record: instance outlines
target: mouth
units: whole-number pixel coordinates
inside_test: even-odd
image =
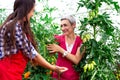
[[[66,34],[68,32],[65,31],[62,33]]]
[[[68,32],[65,30],[61,32],[66,33]]]

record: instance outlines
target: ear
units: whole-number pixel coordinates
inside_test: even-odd
[[[76,27],[76,23],[74,23],[72,25],[74,29]]]

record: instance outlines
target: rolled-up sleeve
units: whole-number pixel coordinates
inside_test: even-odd
[[[18,49],[22,50],[22,52],[26,55],[28,55],[26,56],[33,59],[36,55],[37,54],[39,53],[35,50],[35,48],[34,47],[28,39],[26,35],[25,36],[25,32],[24,34],[21,27],[21,25],[17,24],[16,27],[15,36],[16,40],[16,44],[18,48]]]

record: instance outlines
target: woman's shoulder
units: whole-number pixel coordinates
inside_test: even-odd
[[[55,37],[55,38],[57,42],[59,42],[63,41],[64,37],[64,35],[62,34],[58,34],[53,36]]]
[[[55,34],[54,37],[57,38],[63,38],[65,36],[62,34]]]
[[[81,36],[80,35],[76,35],[77,38],[80,39],[81,39]]]
[[[82,42],[81,36],[80,35],[76,35],[77,42]]]

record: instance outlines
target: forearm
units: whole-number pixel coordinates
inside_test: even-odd
[[[78,64],[81,58],[82,57],[77,57],[77,56],[70,53],[67,55],[66,54],[66,58],[73,62],[74,64]]]
[[[64,56],[75,64],[78,64],[81,59],[81,55],[77,53],[75,54],[77,55],[74,55],[69,52],[68,52],[66,56]],[[64,55],[65,50],[62,48],[59,50],[62,55]]]
[[[50,64],[51,63],[48,63],[39,53],[35,55],[37,56],[33,59],[39,64],[39,65],[45,68],[52,69],[50,70],[55,70],[55,66]]]

